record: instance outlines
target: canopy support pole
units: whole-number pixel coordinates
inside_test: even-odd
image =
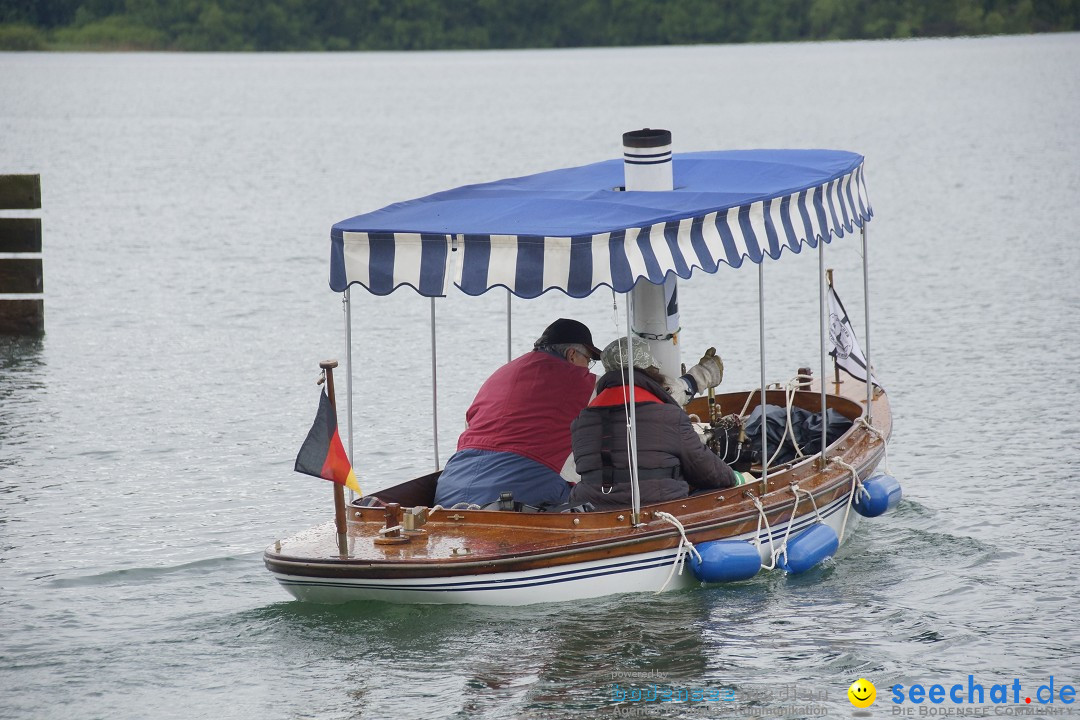
[[[432,379],[432,400],[433,438],[435,470],[440,470],[439,445],[437,389],[437,358],[436,327],[435,296],[430,298],[431,351]]]
[[[628,413],[630,428],[630,458],[629,467],[631,475],[631,491],[632,499],[631,526],[638,526],[640,519],[640,510],[641,502],[638,471],[638,457],[636,431],[636,416],[634,370],[632,346],[632,333],[628,332],[626,336],[627,347],[624,357],[628,369],[629,385],[629,402]],[[627,328],[631,327],[633,315],[633,291],[626,293]]]
[[[507,303],[506,307],[507,317],[507,363],[511,362],[512,358],[512,313],[511,302],[513,294],[508,287],[507,292]]]
[[[762,465],[762,474],[761,479],[762,485],[761,492],[762,496],[767,492],[768,464],[769,459],[766,429],[766,385],[765,362],[764,277],[763,278],[764,256],[758,266],[759,324],[759,342],[760,376],[761,385],[760,394]]]
[[[867,369],[866,376],[866,411],[867,423],[872,426],[872,411],[871,404],[873,392],[873,384],[871,380],[871,371],[872,367],[870,349],[870,318],[869,295],[868,264],[867,222],[864,221],[861,229],[863,272],[864,296],[865,342],[865,357]]]
[[[821,385],[821,402],[822,424],[820,465],[823,469],[826,463],[827,433],[827,383],[825,379],[827,371],[827,353],[826,344],[827,340],[826,281],[824,253],[825,242],[823,236],[818,236],[819,293],[819,313]]]
[[[353,417],[352,327],[351,298],[351,287],[346,287],[343,298],[345,321],[346,359],[346,395],[347,434],[349,463],[355,467],[354,456]],[[350,503],[354,498],[355,494],[350,488],[349,496]]]

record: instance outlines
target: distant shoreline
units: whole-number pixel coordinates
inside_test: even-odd
[[[728,0],[722,3],[697,0],[509,0],[493,3],[482,0],[413,0],[409,3],[382,3],[371,0],[327,0],[299,6],[286,0],[193,0],[135,4],[120,2],[71,3],[0,0],[0,51],[200,51],[205,52],[475,50],[653,46],[1013,35],[1080,31],[1080,0],[1039,1],[964,0],[942,3],[931,0]]]

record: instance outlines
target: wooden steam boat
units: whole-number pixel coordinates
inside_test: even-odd
[[[833,238],[861,230],[865,264],[866,224],[872,214],[864,186],[862,156],[839,151],[739,151],[672,155],[667,131],[638,131],[624,136],[625,159],[458,189],[399,204],[336,224],[332,232],[331,287],[345,294],[347,317],[352,284],[382,296],[405,284],[432,298],[455,286],[472,295],[500,286],[525,299],[554,288],[580,298],[605,285],[625,296],[628,328],[662,343],[678,332],[678,316],[670,317],[673,283],[699,269],[713,274],[723,265],[757,264],[780,257],[783,249],[817,248],[819,258],[822,369],[816,381],[802,368],[792,386],[767,388],[763,372],[759,389],[695,398],[686,407],[717,451],[723,442],[750,441],[723,422],[715,408],[738,409],[738,425],[762,405],[786,408],[790,430],[792,408],[846,418],[852,426],[831,443],[824,437],[789,462],[774,466],[764,420],[750,483],[669,502],[608,511],[521,512],[510,509],[433,506],[438,471],[338,506],[338,518],[267,547],[264,563],[281,585],[299,600],[332,603],[366,599],[416,603],[468,603],[510,605],[569,600],[617,593],[680,588],[750,578],[762,568],[801,572],[833,554],[860,516],[876,516],[897,505],[900,485],[880,473],[892,424],[888,398],[869,372],[840,379],[825,362],[830,337],[838,363],[852,349],[848,319],[827,311],[823,248]],[[663,297],[667,286],[666,318],[634,313],[635,306],[650,306],[649,292]],[[672,333],[640,333],[641,325],[660,322]],[[849,356],[870,365],[856,348]]]

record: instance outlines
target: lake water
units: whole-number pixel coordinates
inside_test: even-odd
[[[976,683],[1080,684],[1078,588],[1080,293],[1080,34],[1010,38],[593,50],[334,55],[0,54],[0,171],[42,174],[47,336],[40,340],[0,339],[0,718],[548,718],[851,715],[846,689],[861,676],[879,688],[872,717],[891,715],[891,685]],[[906,495],[897,512],[863,524],[832,562],[801,577],[765,573],[739,586],[518,608],[363,605],[324,607],[294,603],[262,567],[261,549],[330,515],[330,484],[292,472],[292,461],[316,410],[318,361],[344,355],[340,298],[327,288],[328,228],[339,219],[448,187],[620,156],[623,130],[668,127],[677,151],[761,147],[830,147],[863,153],[875,216],[869,227],[873,360],[894,404],[895,433],[888,460]],[[429,302],[407,291],[383,299],[356,292],[356,463],[362,487],[375,490],[432,468]],[[449,298],[438,302],[440,455],[449,456],[475,388],[506,356],[505,293]],[[715,343],[727,363],[727,388],[754,387],[758,376],[757,279],[753,270],[696,277],[682,286],[683,341],[691,355]],[[766,375],[781,382],[818,358],[816,256],[805,253],[766,266]],[[551,318],[570,315],[590,323],[599,344],[615,336],[611,295],[598,293],[584,302],[553,296],[513,304],[512,353],[522,353]],[[826,249],[839,291],[863,333],[860,244],[847,236]],[[741,702],[614,703],[612,684],[731,690]]]

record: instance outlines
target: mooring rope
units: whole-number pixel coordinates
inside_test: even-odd
[[[792,483],[790,486],[797,498],[799,492],[806,494],[810,500],[816,517],[819,522],[823,522],[823,519],[817,506],[813,494],[809,491],[799,487],[798,483]],[[792,519],[794,521],[794,510]]]
[[[769,539],[771,564],[767,566],[762,565],[764,569],[769,570],[776,568],[776,560],[780,552],[776,548],[773,540],[771,528],[766,515],[762,504],[758,498],[748,491],[746,495],[753,501],[759,513],[757,528],[753,543],[759,550],[761,545],[760,535],[763,522]]]
[[[676,557],[672,565],[667,578],[657,593],[658,594],[665,590],[675,575],[676,566],[678,566],[678,573],[681,577],[685,564],[685,558],[688,553],[692,553],[700,563],[702,559],[700,554],[687,537],[684,526],[676,517],[666,512],[659,511],[652,514],[656,518],[672,524],[679,532],[681,537]]]
[[[786,557],[788,540],[795,521],[800,500],[797,484],[791,484],[795,500],[781,546],[773,561],[775,566],[776,561],[781,554]],[[812,503],[813,499],[811,495]]]
[[[864,426],[874,435],[882,441],[884,453],[883,461],[885,473],[890,475],[892,474],[888,464],[888,443],[883,433],[868,422],[864,416],[859,418],[858,423]]]
[[[851,510],[855,500],[857,491],[866,494],[869,498],[869,494],[858,477],[858,473],[854,467],[837,457],[831,457],[829,461],[837,464],[852,474],[852,485],[849,500],[846,506],[844,516],[839,534],[837,539],[842,542]]]

